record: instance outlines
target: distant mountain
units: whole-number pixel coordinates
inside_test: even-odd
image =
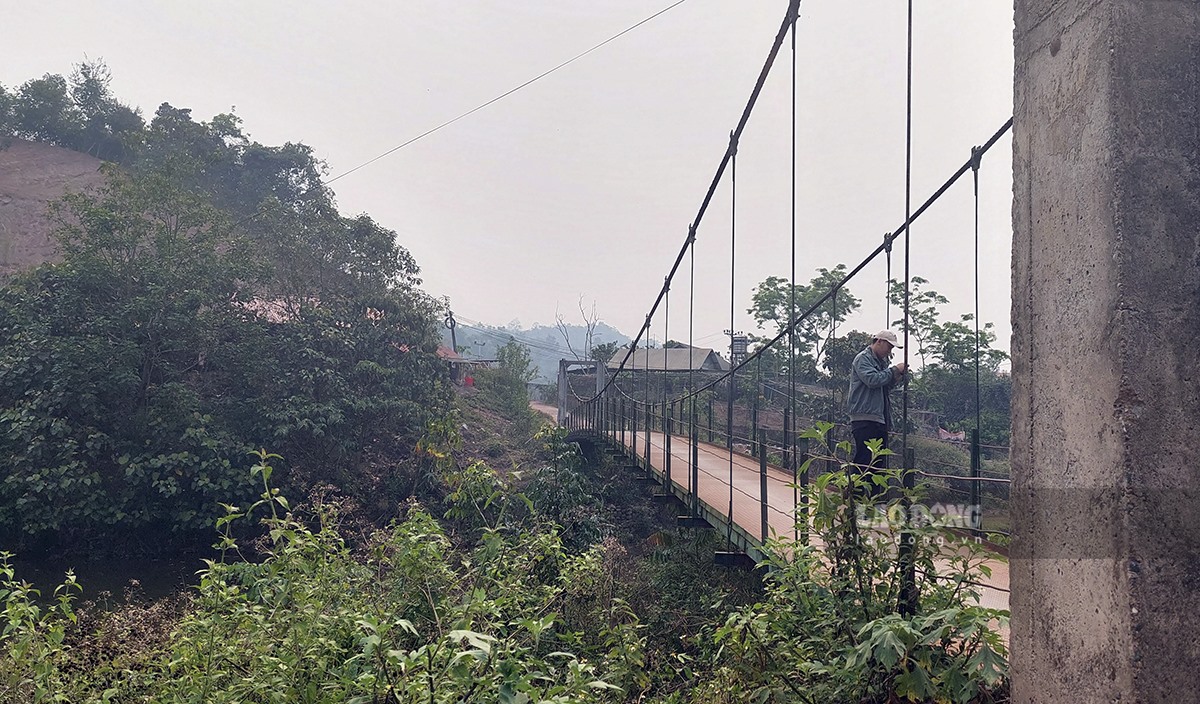
[[[537,383],[551,383],[556,380],[560,359],[587,358],[586,340],[587,330],[584,325],[565,324],[566,337],[557,327],[535,324],[528,328],[523,328],[516,319],[504,326],[477,325],[460,322],[456,330],[457,343],[460,354],[467,358],[484,359],[494,359],[496,350],[511,338],[526,346],[530,351],[532,360],[538,371]],[[629,343],[632,339],[605,323],[599,322],[593,332],[592,345],[615,341],[618,345]],[[448,330],[443,334],[444,344],[450,345],[450,335]]]

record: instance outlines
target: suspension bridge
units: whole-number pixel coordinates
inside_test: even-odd
[[[805,467],[794,365],[764,385],[764,355],[794,360],[797,325],[835,298],[872,260],[891,257],[894,244],[903,246],[905,356],[909,347],[912,225],[967,173],[977,186],[986,155],[1003,133],[1013,130],[1013,330],[1012,477],[988,475],[977,459],[986,449],[973,439],[971,468],[964,474],[937,470],[913,455],[907,389],[901,391],[901,424],[895,440],[908,489],[919,476],[957,486],[978,506],[1010,493],[1010,550],[1007,600],[1011,605],[1013,702],[1190,702],[1200,687],[1200,592],[1196,565],[1200,565],[1200,482],[1193,447],[1200,410],[1193,331],[1200,330],[1200,183],[1198,166],[1200,8],[1193,2],[1134,2],[1118,0],[1015,0],[1015,119],[1004,122],[916,209],[911,206],[912,1],[909,5],[905,213],[881,243],[810,306],[800,310],[792,299],[782,330],[721,373],[669,379],[630,364],[653,328],[670,340],[670,293],[680,293],[679,271],[695,272],[697,231],[719,186],[729,191],[727,264],[730,268],[730,337],[736,329],[737,157],[739,139],[789,34],[792,38],[792,155],[796,154],[794,38],[799,2],[791,2],[757,82],[643,326],[622,361],[611,367],[564,366],[556,416],[577,437],[605,446],[685,508],[680,515],[726,532],[731,551],[754,560],[774,534],[803,530],[802,513],[789,495],[810,480]],[[684,324],[691,345],[696,285],[687,283]],[[781,422],[760,422],[781,409],[763,400],[767,389],[784,390]],[[796,216],[793,199],[791,284],[796,283]],[[713,397],[726,406],[719,421],[707,407]]]
[[[682,506],[681,522],[710,525],[726,536],[731,551],[718,557],[752,564],[767,559],[767,546],[773,536],[807,536],[801,502],[814,472],[835,466],[810,467],[807,442],[800,432],[820,420],[834,423],[834,434],[844,432],[835,393],[815,402],[796,370],[801,352],[798,330],[823,314],[835,328],[826,333],[835,337],[839,294],[871,263],[883,258],[891,285],[893,248],[902,247],[904,362],[908,363],[911,227],[955,185],[969,175],[974,185],[976,294],[975,337],[976,387],[979,381],[978,273],[979,265],[979,178],[986,154],[1013,126],[1010,118],[982,138],[980,147],[963,146],[969,157],[914,209],[911,192],[911,16],[909,38],[905,181],[905,213],[872,251],[802,309],[796,301],[796,33],[800,1],[791,1],[763,65],[692,222],[637,335],[613,370],[606,364],[565,361],[560,365],[557,419],[575,438],[600,442],[614,449],[632,469],[660,486],[660,495]],[[671,312],[676,315],[676,333],[694,351],[697,240],[719,187],[729,191],[727,248],[718,255],[729,267],[729,331],[732,352],[738,304],[736,275],[738,211],[738,147],[771,72],[783,70],[780,59],[790,36],[792,183],[789,298],[786,319],[775,336],[734,357],[728,371],[714,373],[689,364],[685,372],[669,368],[663,353],[661,370],[653,367],[646,352],[651,331],[671,340]],[[902,386],[893,465],[903,464],[904,489],[911,493],[918,478],[935,483],[943,505],[963,506],[971,516],[968,528],[979,534],[1007,535],[1007,472],[988,474],[979,437],[978,389],[976,393],[976,426],[970,443],[968,467],[919,467],[911,432],[908,383]],[[1007,568],[1001,560],[992,565],[993,579],[983,587],[990,605],[1007,607]],[[980,521],[983,498],[989,498],[989,526]],[[708,251],[713,251],[716,226],[705,229]],[[671,311],[671,292],[687,297]]]
[[[838,413],[807,400],[796,379],[797,327],[836,299],[870,262],[885,258],[890,282],[893,247],[901,247],[903,355],[908,362],[914,224],[968,174],[975,188],[975,266],[978,273],[978,195],[980,174],[997,139],[1013,130],[1013,329],[1012,476],[987,471],[990,449],[980,444],[978,410],[968,466],[962,472],[936,466],[918,456],[907,385],[900,390],[899,425],[891,442],[908,491],[921,478],[984,508],[981,529],[1012,533],[1007,569],[981,587],[991,602],[1011,604],[1013,702],[1191,701],[1200,685],[1199,623],[1200,481],[1193,446],[1200,406],[1191,331],[1200,330],[1200,139],[1200,83],[1197,79],[1200,10],[1195,3],[1140,3],[1117,0],[1016,0],[1015,114],[970,148],[961,166],[914,208],[911,177],[912,7],[909,2],[904,214],[876,247],[808,307],[796,306],[795,32],[800,2],[792,0],[696,215],[624,359],[613,365],[563,362],[556,418],[574,437],[603,446],[680,508],[681,520],[701,522],[727,535],[730,561],[761,559],[774,536],[804,532],[803,489],[812,479],[801,427]],[[737,320],[738,142],[790,35],[792,50],[792,163],[791,292],[786,320],[778,334],[735,359],[729,371],[674,373],[631,363],[655,330],[661,340],[694,335],[696,243],[718,187],[729,190],[727,250],[731,350]],[[914,588],[922,588],[911,564],[903,565]],[[685,301],[671,311],[671,292]],[[717,228],[705,226],[706,243]]]

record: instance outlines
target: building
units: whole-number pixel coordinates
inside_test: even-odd
[[[704,371],[709,372],[727,372],[730,368],[729,363],[711,348],[704,348],[683,346],[668,348],[636,348],[624,366],[625,370],[643,370],[674,372]],[[629,347],[621,347],[606,364],[608,370],[612,372],[620,368],[629,351]]]

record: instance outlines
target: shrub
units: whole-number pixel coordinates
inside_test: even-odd
[[[870,480],[849,471],[844,456],[854,451],[850,442],[839,445],[843,460],[828,447],[822,459],[838,462],[841,470],[819,476],[811,485],[807,496],[811,514],[812,544],[783,539],[771,544],[766,601],[736,611],[713,632],[712,683],[693,694],[693,701],[738,702],[845,702],[942,701],[959,703],[1004,701],[1007,693],[1007,649],[997,627],[1007,624],[1008,612],[980,607],[977,582],[987,571],[985,551],[971,540],[957,540],[929,524],[874,527],[862,523],[856,506],[867,490],[866,480],[884,484],[899,477],[894,473],[879,472]],[[911,537],[915,594],[905,590],[904,561],[898,558],[895,536]],[[909,494],[887,504],[888,511],[898,511],[919,497]],[[822,424],[805,436],[822,442],[833,425]],[[912,604],[909,612],[900,607],[901,602]]]

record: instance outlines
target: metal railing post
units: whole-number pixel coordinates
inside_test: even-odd
[[[712,395],[709,395],[707,405],[707,425],[708,443],[715,443],[714,434],[714,400]]]
[[[699,434],[697,412],[695,404],[695,398],[692,399],[690,418],[691,423],[690,438],[691,442],[690,463],[690,486],[691,510],[692,516],[696,514],[698,495],[698,460],[699,454],[698,450]]]
[[[733,422],[736,385],[736,379],[732,374],[729,378],[729,389],[727,402],[726,447],[732,449],[733,445],[734,429]]]
[[[794,483],[799,486],[799,498],[798,521],[800,526],[799,539],[804,544],[808,544],[808,490],[809,480],[807,463],[809,459],[810,442],[809,438],[800,438],[797,449],[798,454],[797,458],[798,462],[793,466]]]
[[[626,404],[626,400],[623,396],[620,400],[620,444],[623,452],[627,449],[626,433],[628,422]]]
[[[665,427],[664,436],[664,486],[669,492],[672,488],[671,469],[671,464],[672,460],[671,453],[671,434],[673,429],[672,417],[673,403],[664,408],[664,423]]]
[[[631,431],[631,456],[636,464],[638,455],[637,451],[638,433],[638,425],[639,409],[636,401],[630,401],[631,411],[630,415]]]
[[[791,427],[791,419],[790,406],[785,406],[783,414],[782,448],[782,457],[784,468],[791,470],[793,477],[795,474],[793,436],[793,430]]]
[[[915,448],[905,448],[902,481],[904,489],[901,504],[904,509],[904,528],[901,533],[898,554],[901,583],[898,610],[901,615],[911,616],[916,614],[919,606],[919,594],[917,590],[915,571],[915,535],[909,528],[911,516],[911,502],[910,493],[916,483],[913,470],[915,463]]]
[[[602,397],[599,401],[599,429],[601,437],[607,442],[608,438],[607,435],[608,411],[607,407],[609,399]]]
[[[979,429],[972,429],[970,465],[970,475],[973,479],[970,483],[970,496],[972,523],[971,528],[976,531],[982,528],[981,483],[979,479],[981,475],[981,448],[979,438]]]
[[[763,449],[760,445],[761,430],[758,424],[758,419],[759,411],[757,397],[751,412],[751,424],[750,428],[751,434],[751,451],[753,457],[756,453]]]
[[[653,422],[652,404],[647,402],[644,422],[645,430],[644,455],[644,461],[647,471],[650,471],[652,467],[651,442],[652,420]]]
[[[757,433],[759,439],[756,444],[759,457],[760,495],[761,526],[760,539],[764,545],[768,537],[768,492],[767,469],[767,455],[764,434],[760,428]]]

